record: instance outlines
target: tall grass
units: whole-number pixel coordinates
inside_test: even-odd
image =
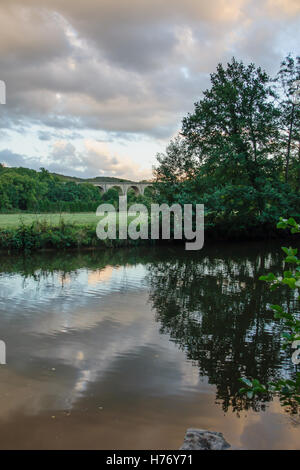
[[[111,239],[103,240],[98,239],[96,232],[96,224],[79,224],[72,222],[67,222],[61,216],[59,222],[55,224],[50,223],[47,219],[40,219],[33,221],[30,225],[21,220],[19,226],[8,228],[0,228],[0,249],[7,250],[22,250],[57,249],[63,249],[91,247],[112,247],[129,246],[141,244],[142,240],[109,240]]]

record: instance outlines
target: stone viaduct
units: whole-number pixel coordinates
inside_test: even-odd
[[[126,183],[120,182],[104,183],[98,182],[100,183],[91,183],[96,187],[98,187],[101,192],[104,193],[110,189],[113,188],[117,189],[120,195],[127,195],[128,190],[132,189],[134,190],[136,195],[140,194],[143,195],[146,188],[149,187],[153,187],[151,183]]]

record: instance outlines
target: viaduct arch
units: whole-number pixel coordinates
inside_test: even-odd
[[[119,190],[120,194],[124,196],[127,195],[128,190],[132,189],[135,191],[136,195],[141,194],[139,195],[144,195],[144,192],[147,187],[149,187],[153,188],[153,185],[150,183],[125,183],[119,182],[121,183],[115,182],[117,183],[91,183],[96,187],[98,187],[101,192],[104,193],[108,191],[108,190],[112,188],[116,188]]]

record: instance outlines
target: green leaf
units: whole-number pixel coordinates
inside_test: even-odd
[[[249,387],[252,387],[252,383],[251,380],[250,380],[246,378],[240,378],[239,381],[243,383]]]
[[[267,274],[269,275],[264,275],[259,277],[259,280],[267,281],[268,282],[273,281],[277,279],[275,275],[272,273]]]
[[[271,309],[276,311],[280,313],[284,313],[284,311],[282,307],[278,305],[270,305],[270,307]]]
[[[285,278],[281,281],[285,284],[288,285],[291,289],[295,289],[296,288],[295,283],[296,285],[296,279],[294,278]]]
[[[290,217],[287,221],[288,224],[294,227],[297,227],[298,225],[295,220],[294,218]]]

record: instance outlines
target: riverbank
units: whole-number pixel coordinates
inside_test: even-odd
[[[99,218],[95,213],[75,213],[55,214],[10,214],[0,215],[0,250],[13,251],[23,251],[81,249],[96,249],[125,247],[156,244],[161,241],[149,238],[148,240],[116,239],[101,240],[97,237],[96,228]],[[290,238],[290,232],[276,229],[276,225],[254,225],[242,226],[232,223],[216,225],[212,225],[208,223],[205,227],[205,243],[212,241],[240,241],[286,239]],[[184,240],[171,240],[162,241],[166,243],[182,244]],[[295,242],[295,234],[292,241]]]
[[[132,240],[112,239],[101,240],[97,237],[96,230],[96,224],[87,224],[81,225],[73,223],[66,223],[62,220],[57,226],[46,222],[35,222],[30,225],[23,224],[17,227],[7,228],[0,228],[0,250],[17,250],[21,251],[28,250],[57,249],[104,248],[135,246],[147,243],[152,243],[152,240]]]

